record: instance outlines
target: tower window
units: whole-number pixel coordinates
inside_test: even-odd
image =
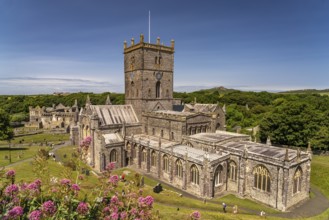
[[[158,62],[158,57],[156,55],[155,60],[155,64],[159,63]]]
[[[161,91],[161,84],[159,80],[156,84],[156,98],[160,98],[160,97],[161,93],[160,95]]]

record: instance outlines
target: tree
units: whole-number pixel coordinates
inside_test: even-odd
[[[0,109],[0,140],[4,140],[8,141],[9,145],[9,161],[11,164],[11,147],[10,140],[13,138],[14,134],[12,129],[10,125],[10,117],[8,113],[7,113],[2,109]]]
[[[0,109],[0,140],[4,140],[9,141],[13,138],[14,134],[12,129],[10,125],[10,118],[8,113],[7,113],[2,109]]]

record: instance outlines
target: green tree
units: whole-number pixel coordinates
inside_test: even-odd
[[[13,138],[14,134],[12,129],[10,125],[10,117],[8,113],[7,113],[2,109],[0,109],[0,140],[4,140],[9,141]]]

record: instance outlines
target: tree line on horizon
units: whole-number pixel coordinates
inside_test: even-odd
[[[313,147],[319,149],[329,149],[329,96],[311,93],[284,93],[256,92],[245,92],[236,90],[208,89],[188,93],[184,92],[174,92],[174,98],[179,98],[184,103],[192,103],[196,100],[199,103],[218,103],[221,107],[225,106],[227,130],[234,131],[236,127],[241,127],[243,133],[252,135],[250,129],[259,125],[260,131],[255,138],[264,143],[269,136],[273,144],[302,147],[306,147],[310,141]],[[0,96],[1,108],[11,115],[11,122],[28,121],[29,106],[36,107],[36,106],[47,107],[61,103],[66,106],[72,106],[77,99],[80,108],[85,105],[87,95],[89,95],[92,103],[96,105],[105,104],[106,97],[109,95],[113,104],[124,104],[124,94],[112,93],[92,94],[94,93],[74,93],[66,95],[4,95]]]

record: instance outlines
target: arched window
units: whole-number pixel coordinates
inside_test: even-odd
[[[161,132],[161,137],[163,137],[164,133],[162,129]]]
[[[136,145],[134,144],[133,143],[131,152],[132,158],[136,158]]]
[[[196,165],[192,165],[190,169],[190,175],[191,183],[199,185],[199,171]]]
[[[141,160],[142,162],[146,162],[147,154],[147,153],[144,147],[141,149]]]
[[[215,186],[221,185],[223,182],[223,167],[220,165],[219,165],[216,170],[215,173],[214,179],[215,181]]]
[[[103,164],[103,169],[105,170],[107,165],[106,158],[105,154],[102,154]]]
[[[148,92],[148,97],[151,97],[151,89],[149,89]]]
[[[160,81],[157,81],[156,86],[156,98],[160,98],[161,94],[161,85]]]
[[[254,187],[258,189],[263,191],[270,192],[271,182],[271,180],[269,172],[265,166],[260,165],[256,167],[255,167],[253,172],[254,176]]]
[[[163,158],[163,169],[165,172],[169,172],[169,157],[166,155],[164,155]]]
[[[183,166],[181,160],[177,159],[179,160],[177,160],[175,166],[176,164],[176,176],[180,177],[181,179],[183,176]]]
[[[131,85],[131,97],[134,97],[134,82],[132,80]]]
[[[155,64],[158,64],[158,57],[156,55],[155,60]]]
[[[175,140],[174,137],[174,132],[171,132],[171,139],[174,140]]]
[[[296,171],[293,178],[293,194],[297,193],[301,191],[302,181],[302,171],[300,167],[296,169]]]
[[[156,158],[156,152],[153,150],[151,154],[151,166],[156,166],[156,160],[157,156]]]
[[[110,154],[110,162],[117,162],[117,151],[116,150],[112,150]]]
[[[169,90],[167,88],[166,92],[166,96],[168,99],[169,95]]]
[[[229,173],[229,178],[234,181],[238,180],[237,179],[237,166],[235,162],[233,161],[231,161],[229,165],[230,166]]]

